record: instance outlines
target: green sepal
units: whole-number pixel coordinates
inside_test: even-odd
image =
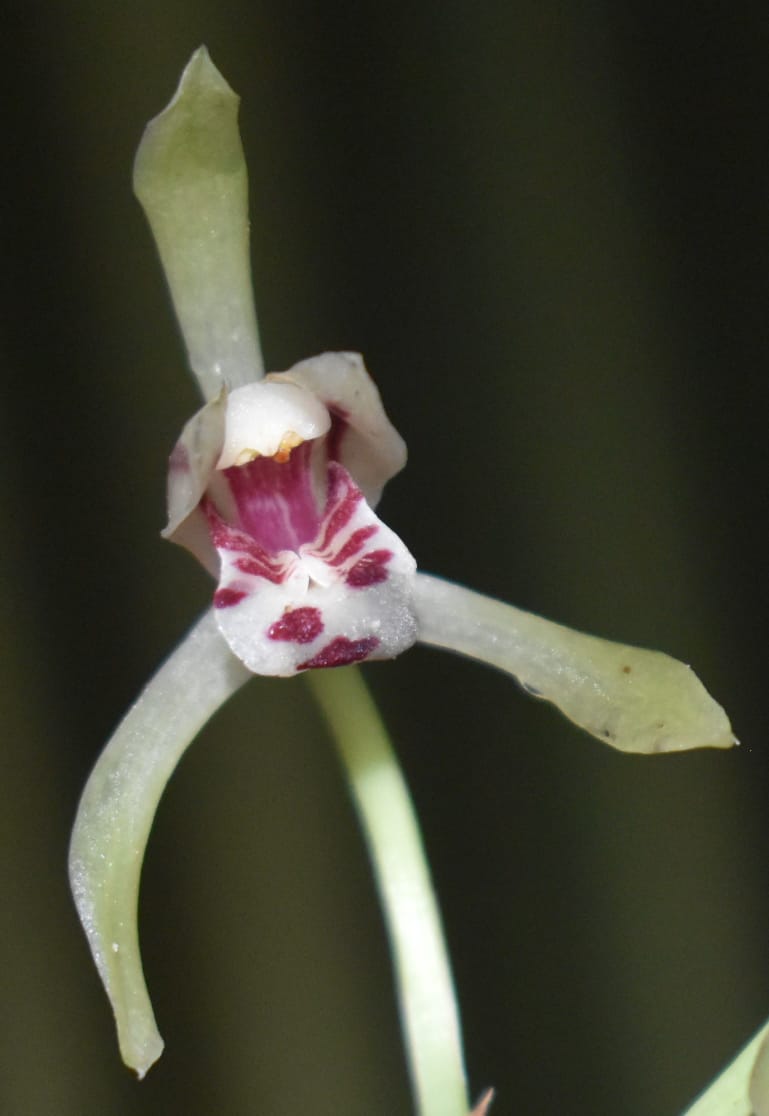
[[[156,241],[192,369],[207,400],[216,397],[224,384],[231,389],[260,378],[263,374],[250,273],[247,170],[237,123],[239,99],[211,61],[205,46],[195,52],[182,75],[177,92],[167,108],[147,125],[134,162],[134,190],[146,213]]]

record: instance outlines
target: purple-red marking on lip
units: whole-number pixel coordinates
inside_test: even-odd
[[[237,508],[239,524],[244,531],[269,553],[277,553],[284,550],[298,550],[301,545],[316,539],[320,524],[320,516],[312,486],[311,462],[313,441],[303,443],[292,450],[287,460],[280,462],[277,458],[261,457],[240,466],[233,466],[223,471]]]
[[[394,555],[390,550],[380,549],[371,552],[365,555],[355,563],[346,576],[346,583],[353,588],[366,588],[384,582],[388,577],[387,565]]]
[[[271,555],[245,532],[226,523],[217,512],[210,500],[205,499],[202,505],[208,520],[212,543],[218,549],[241,553],[234,563],[239,570],[248,575],[261,577],[275,584],[280,584],[285,580],[285,563],[273,559]]]
[[[276,641],[294,642],[300,644],[311,643],[323,630],[323,623],[320,610],[313,607],[299,607],[301,608],[287,610],[282,617],[271,625],[267,632],[269,638]]]
[[[297,665],[298,670],[344,666],[364,660],[374,651],[379,644],[379,639],[373,636],[355,640],[341,636],[336,638],[323,648],[312,658]]]
[[[329,561],[329,565],[335,567],[340,565],[360,551],[368,540],[378,532],[378,527],[375,523],[358,529],[357,528],[335,556]]]
[[[213,601],[214,607],[218,609],[228,608],[239,604],[248,594],[244,591],[226,587],[215,590]]]
[[[346,526],[352,517],[358,504],[363,500],[363,496],[344,469],[331,461],[328,468],[329,486],[326,508],[335,508],[326,522],[322,538],[318,544],[312,548],[321,555],[330,545],[335,536]]]

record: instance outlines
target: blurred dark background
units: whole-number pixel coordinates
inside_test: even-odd
[[[146,969],[168,1052],[141,1085],[119,1063],[110,1017],[68,895],[64,859],[77,797],[103,741],[152,671],[207,603],[212,588],[187,555],[162,542],[165,457],[196,403],[149,233],[130,189],[131,160],[145,122],[168,102],[189,53],[202,42],[242,98],[241,127],[250,167],[256,296],[268,365],[278,369],[327,348],[361,349],[410,448],[410,468],[387,490],[383,512],[426,568],[588,631],[665,650],[690,662],[732,715],[740,750],[649,759],[616,755],[525,697],[503,675],[424,649],[366,671],[394,736],[424,826],[461,996],[471,1088],[499,1087],[494,1115],[675,1116],[769,1013],[767,786],[766,404],[769,195],[769,24],[764,4],[674,4],[666,14],[628,0],[429,2],[407,6],[257,2],[74,3],[27,5],[5,16],[3,163],[2,649],[3,733],[0,1109],[14,1116],[209,1114],[390,1116],[411,1111],[384,935],[367,865],[335,757],[301,682],[253,681],[192,747],[163,801],[147,856],[141,910]]]

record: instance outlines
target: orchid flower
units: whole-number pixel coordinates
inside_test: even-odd
[[[421,572],[403,541],[374,514],[384,484],[406,464],[406,448],[384,412],[379,394],[357,353],[327,353],[301,361],[288,370],[264,375],[250,285],[246,171],[237,125],[237,99],[202,47],[189,62],[173,101],[147,128],[135,161],[135,189],[154,233],[192,368],[206,402],[185,426],[169,460],[167,537],[189,549],[216,580],[212,604],[131,708],[97,763],[82,796],[71,845],[70,874],[76,904],[116,1018],[121,1054],[141,1077],[163,1050],[141,970],[136,919],[140,867],[158,800],[180,757],[200,728],[251,674],[285,676],[310,671],[316,696],[340,744],[373,857],[392,937],[407,1025],[431,1037],[413,1058],[413,1077],[427,1076],[438,1032],[456,1054],[450,1101],[439,1097],[431,1110],[440,1116],[467,1116],[454,994],[440,995],[451,975],[438,948],[434,967],[410,964],[411,941],[425,932],[441,937],[426,870],[405,887],[387,846],[409,848],[403,858],[422,856],[417,831],[399,780],[380,778],[395,762],[379,739],[376,717],[354,677],[342,671],[329,686],[324,668],[398,656],[418,640],[486,662],[512,675],[527,692],[553,703],[578,726],[621,751],[655,753],[705,746],[727,748],[735,742],[726,716],[688,667],[660,653],[620,645],[574,631]],[[356,783],[356,739],[370,735],[365,783]],[[382,826],[370,799],[376,785],[377,802],[389,802],[388,826]],[[485,1113],[492,1096],[488,1092],[475,1111]]]
[[[391,658],[412,645],[417,637],[414,591],[416,563],[400,539],[376,517],[372,509],[386,480],[405,463],[405,445],[386,417],[377,391],[356,354],[327,353],[228,392],[225,388],[188,423],[171,456],[168,496],[170,519],[167,536],[184,544],[219,578],[213,601],[219,630],[235,655],[255,674],[288,676],[307,669],[343,665],[371,658]]]

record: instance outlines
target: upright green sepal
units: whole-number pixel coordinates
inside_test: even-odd
[[[239,387],[263,375],[250,273],[247,171],[237,123],[239,99],[212,62],[205,47],[199,47],[187,65],[175,96],[165,110],[147,125],[134,162],[134,190],[147,215],[159,251],[192,368],[207,400],[215,397],[223,387]]]

